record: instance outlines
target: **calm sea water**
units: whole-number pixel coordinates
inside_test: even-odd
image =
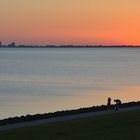
[[[0,48],[0,119],[6,117],[13,116],[48,112],[53,111],[77,108],[82,107],[91,106],[101,104],[106,104],[106,99],[110,96],[112,99],[119,98],[124,102],[135,100],[140,100],[140,48],[108,48],[100,49],[102,48],[88,49],[50,49],[20,48],[10,49],[12,48]]]

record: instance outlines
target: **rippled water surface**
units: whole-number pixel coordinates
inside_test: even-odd
[[[140,48],[105,48],[83,49],[69,49],[47,49],[39,48],[41,49],[31,48],[0,48],[0,118],[12,116],[40,113],[66,109],[70,109],[101,104],[106,104],[107,97],[111,96],[112,99],[119,98],[125,102],[135,100],[140,100]]]

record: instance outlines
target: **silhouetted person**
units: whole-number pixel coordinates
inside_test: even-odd
[[[116,103],[115,106],[115,110],[118,111],[121,104],[121,100],[117,99],[113,101]]]
[[[111,99],[110,96],[107,100],[107,109],[111,109]]]

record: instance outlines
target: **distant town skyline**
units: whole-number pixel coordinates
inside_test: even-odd
[[[70,45],[133,45],[140,45],[140,11],[139,9],[140,1],[136,0],[88,0],[41,0],[43,1],[35,0],[15,0],[11,1],[7,0],[0,0],[0,41],[4,44],[9,44],[12,42],[16,42],[16,44],[33,45]]]

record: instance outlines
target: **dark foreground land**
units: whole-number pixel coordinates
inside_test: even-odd
[[[102,111],[106,111],[108,110],[106,105],[102,105],[100,106],[96,106],[85,108],[83,108],[72,110],[59,111],[52,113],[39,114],[31,115],[22,116],[18,117],[13,117],[12,119],[12,117],[1,120],[0,121],[0,127],[3,126],[17,123],[21,123],[34,121],[50,119],[60,117],[66,117],[70,115],[85,114],[90,113],[94,113],[94,112],[98,114],[99,113]],[[134,102],[124,103],[120,105],[120,109],[127,108],[136,107],[140,107],[140,101],[136,101],[138,102]],[[113,105],[109,108],[112,110],[114,110],[115,105]]]
[[[100,140],[140,140],[140,110],[133,110],[135,111],[124,112],[112,114],[104,116],[102,116],[91,118],[73,120],[60,122],[49,124],[40,125],[33,127],[23,128],[10,130],[2,132],[0,132],[0,140],[33,140],[45,140],[43,139],[50,140]]]

